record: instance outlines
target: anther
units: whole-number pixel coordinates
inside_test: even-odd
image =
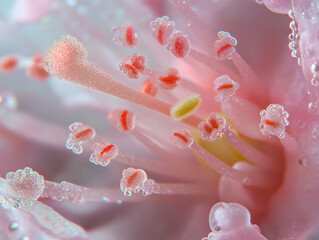
[[[147,78],[143,83],[141,89],[142,92],[149,95],[154,96],[156,95],[157,91],[157,89],[156,84],[155,84],[153,79],[151,78]]]
[[[201,138],[207,141],[213,142],[214,141],[221,138],[225,128],[226,122],[225,118],[221,117],[220,117],[215,113],[211,113],[209,117],[208,121],[204,121],[200,123],[198,127],[201,133]]]
[[[100,143],[96,143],[92,146],[92,150],[95,152],[91,154],[89,161],[95,164],[95,165],[99,165],[105,167],[107,166],[112,159],[116,158],[119,152],[119,150],[117,146],[112,144],[110,144],[103,142],[98,142]]]
[[[125,196],[130,196],[134,191],[134,193],[138,192],[142,190],[143,192],[143,185],[147,179],[147,175],[144,170],[141,169],[129,168],[122,171],[122,177],[120,185],[121,189],[124,193]]]
[[[178,58],[183,58],[187,57],[190,51],[191,50],[189,41],[186,35],[184,35],[179,31],[174,31],[170,38],[167,40],[167,44],[166,48],[172,52],[172,54]]]
[[[179,72],[176,68],[170,68],[168,69],[159,75],[158,80],[158,86],[164,89],[169,90],[174,90],[179,84],[181,78]]]
[[[32,62],[27,68],[27,76],[31,78],[41,82],[45,81],[49,77],[49,73],[44,69],[43,62],[43,57],[40,55],[35,55],[32,60]]]
[[[219,40],[215,41],[214,45],[215,55],[216,59],[220,61],[227,59],[231,59],[232,57],[232,53],[235,51],[234,46],[238,45],[237,44],[237,40],[233,37],[228,32],[220,31],[218,34]]]
[[[6,177],[5,192],[6,197],[7,195],[7,200],[9,204],[13,204],[13,206],[18,208],[21,206],[29,206],[40,197],[44,189],[44,177],[40,175],[35,171],[27,167],[22,170],[17,170],[15,173],[11,172],[7,173]]]
[[[68,127],[71,132],[66,142],[66,148],[68,149],[72,149],[73,152],[77,154],[81,154],[83,150],[82,145],[82,143],[84,143],[88,142],[94,138],[95,136],[95,130],[89,126],[85,125],[81,123],[75,122]]]
[[[12,73],[17,70],[18,67],[19,57],[15,55],[7,55],[9,56],[5,56],[0,59],[0,71],[7,74]]]
[[[138,79],[140,76],[140,74],[143,74],[146,68],[146,61],[144,56],[136,53],[133,54],[128,56],[124,58],[121,62],[119,66],[120,70],[128,77],[132,79]]]
[[[121,189],[125,196],[130,196],[132,193],[143,192],[143,195],[146,196],[152,194],[175,195],[193,195],[197,194],[206,195],[210,195],[209,189],[200,185],[191,184],[159,183],[156,182],[152,179],[148,179],[147,175],[144,170],[140,169],[129,168],[122,171],[122,175],[121,184],[120,182]]]
[[[288,112],[284,111],[284,107],[278,104],[272,104],[268,106],[266,110],[262,110],[260,113],[261,117],[261,121],[260,125],[262,134],[276,136],[281,139],[284,138],[285,134],[285,129],[289,124],[290,123],[286,120],[289,116]]]
[[[215,79],[214,84],[214,89],[217,93],[216,97],[215,95],[215,100],[218,102],[223,102],[228,99],[235,94],[240,85],[236,82],[231,79],[228,75],[223,75]]]
[[[195,95],[188,97],[178,102],[171,107],[170,114],[173,119],[178,121],[184,119],[188,117],[192,114],[199,108],[201,103],[201,99],[200,95],[196,94]]]
[[[154,21],[151,22],[150,25],[152,29],[153,32],[152,33],[153,37],[162,45],[166,45],[167,43],[168,38],[170,37],[174,30],[175,23],[171,21],[168,20],[170,19],[166,16],[162,16],[164,17],[158,18]]]
[[[193,143],[193,139],[190,134],[188,130],[181,128],[175,128],[170,136],[171,141],[178,147],[182,149],[189,148],[190,148]]]
[[[135,125],[135,116],[132,112],[125,109],[116,109],[109,114],[109,120],[111,124],[115,126],[122,132],[130,132],[134,129]]]
[[[118,44],[120,44],[124,47],[128,47],[133,48],[137,45],[138,40],[138,36],[136,32],[133,27],[129,24],[124,24],[124,25],[116,27],[115,26],[112,30],[113,36],[113,41]]]

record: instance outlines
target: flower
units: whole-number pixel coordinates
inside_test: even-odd
[[[252,239],[316,239],[319,221],[316,215],[318,193],[318,89],[319,63],[317,45],[319,5],[315,0],[256,1],[262,5],[246,1],[182,1],[178,0],[162,1],[135,0],[131,1],[85,1],[77,0],[44,1],[41,6],[30,0],[16,0],[8,9],[0,28],[2,33],[1,62],[0,122],[2,162],[0,185],[0,239],[202,239],[246,239],[248,235]],[[51,74],[50,79],[44,69]]]

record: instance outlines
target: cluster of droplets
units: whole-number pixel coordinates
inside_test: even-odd
[[[295,16],[293,10],[290,10],[288,16],[292,19],[289,26],[293,33],[289,34],[290,43],[289,41],[289,47],[292,52],[291,51],[291,55],[293,58],[297,58],[299,66],[300,64],[301,66],[301,60],[299,48],[299,42],[300,36],[298,31],[298,27]]]
[[[316,63],[313,63],[311,67],[311,71],[313,75],[311,82],[313,86],[318,86],[319,84],[319,63],[315,62]]]
[[[27,167],[22,170],[18,170],[15,172],[11,172],[7,173],[6,178],[6,182],[4,188],[5,197],[1,200],[4,205],[12,206],[15,208],[30,206],[40,197],[43,191],[45,186],[44,181],[44,177],[40,175],[35,171]]]

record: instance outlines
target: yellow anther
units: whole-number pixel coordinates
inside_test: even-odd
[[[201,95],[196,94],[195,95],[188,97],[184,99],[172,106],[170,113],[170,114],[173,119],[178,121],[188,117],[197,110],[200,105],[202,100],[200,96]]]

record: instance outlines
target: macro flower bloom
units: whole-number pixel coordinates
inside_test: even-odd
[[[259,0],[255,2],[243,0],[154,0],[113,1],[55,0],[18,0],[1,2],[0,36],[0,114],[1,167],[0,175],[0,239],[184,239],[227,240],[231,239],[272,240],[287,239],[310,240],[319,238],[319,219],[317,215],[319,192],[318,165],[319,137],[319,97],[318,93],[319,69],[318,35],[319,3],[315,0]]]

